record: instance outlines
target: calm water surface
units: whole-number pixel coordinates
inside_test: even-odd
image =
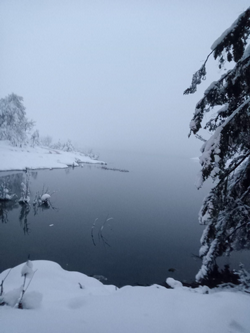
[[[32,203],[28,212],[17,203],[2,204],[0,208],[0,271],[24,262],[29,254],[33,260],[45,259],[58,262],[65,269],[82,272],[90,276],[99,275],[106,277],[105,283],[121,286],[128,284],[134,285],[139,284],[146,285],[156,283],[162,284],[168,276],[191,282],[199,268],[200,262],[191,255],[197,254],[203,227],[198,224],[197,215],[203,199],[208,190],[208,185],[199,191],[193,186],[199,169],[199,164],[187,158],[125,153],[106,152],[101,155],[101,159],[107,162],[109,168],[126,169],[130,172],[122,172],[102,169],[101,166],[85,165],[79,168],[58,170],[45,170],[32,172],[30,179],[31,196],[33,201],[36,191],[42,192],[43,186],[53,193],[51,201],[54,208],[33,210]],[[19,195],[22,172],[0,173],[0,180],[8,180],[13,190]],[[238,258],[226,259],[233,265],[237,263]]]

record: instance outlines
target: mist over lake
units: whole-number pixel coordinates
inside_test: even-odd
[[[91,276],[97,276],[102,282],[119,286],[130,284],[150,285],[154,283],[163,284],[169,275],[176,279],[189,282],[193,281],[201,263],[194,255],[198,254],[203,227],[198,224],[198,213],[203,200],[211,184],[206,184],[199,192],[194,185],[200,164],[189,158],[108,151],[102,151],[100,158],[108,163],[106,167],[85,164],[81,167],[58,170],[43,170],[31,172],[30,181],[31,198],[34,199],[36,193],[48,189],[51,194],[51,208],[34,210],[31,200],[29,212],[20,204],[1,203],[0,244],[0,271],[25,261],[30,254],[32,260],[43,259],[55,261],[68,270],[79,271]],[[18,194],[23,172],[1,172],[0,179],[9,179],[13,190]],[[223,260],[234,267],[240,258],[246,259],[246,253],[242,252]]]

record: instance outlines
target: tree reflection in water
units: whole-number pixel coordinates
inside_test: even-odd
[[[30,212],[30,205],[27,203],[20,203],[21,207],[20,214],[19,213],[19,218],[20,224],[23,229],[24,234],[29,234],[30,228],[29,230],[28,215]]]
[[[9,199],[3,198],[3,201],[0,197],[0,222],[7,223],[9,220],[8,216],[11,211],[20,207],[19,220],[21,226],[23,230],[24,234],[29,234],[30,230],[30,223],[28,223],[28,216],[31,210],[31,205],[29,204],[29,200],[22,200],[24,197],[24,193],[27,197],[30,193],[29,191],[30,183],[30,175],[33,179],[37,179],[38,172],[25,170],[24,172],[6,174],[4,171],[0,177],[0,184],[2,187],[7,189],[7,194],[15,193],[15,196],[9,196]],[[50,208],[54,209],[50,201],[46,201],[33,205],[33,210],[34,216],[41,212]],[[24,185],[27,190],[25,193],[24,189]]]
[[[15,200],[12,200],[8,201],[0,201],[0,221],[3,223],[7,223],[8,221],[8,213],[14,209],[18,208],[19,205],[18,204]]]

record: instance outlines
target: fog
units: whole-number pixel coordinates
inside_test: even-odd
[[[0,0],[0,38],[1,42],[0,63],[0,99],[13,92],[23,97],[28,117],[34,120],[41,136],[50,135],[55,140],[71,139],[86,149],[92,148],[97,151],[103,149],[134,151],[184,156],[198,156],[201,142],[193,138],[188,139],[189,125],[196,104],[211,81],[223,73],[216,68],[217,63],[211,58],[208,67],[210,73],[198,92],[191,96],[183,96],[183,92],[191,83],[192,75],[201,65],[210,51],[210,47],[214,41],[250,4],[247,0],[178,1],[148,0],[107,1],[85,0],[57,1],[51,0],[35,1]]]

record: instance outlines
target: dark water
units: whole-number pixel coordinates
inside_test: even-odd
[[[44,187],[53,193],[51,201],[54,208],[34,210],[31,203],[29,212],[17,203],[0,204],[0,271],[25,261],[29,253],[33,260],[42,259],[56,261],[65,269],[82,272],[90,276],[101,275],[106,278],[105,283],[121,286],[126,285],[163,283],[168,275],[180,280],[193,281],[201,263],[191,255],[197,254],[203,227],[198,224],[197,215],[203,199],[208,190],[208,185],[198,192],[194,185],[199,164],[189,159],[149,155],[105,152],[100,158],[105,160],[110,168],[126,169],[130,172],[122,172],[102,169],[101,166],[85,165],[81,168],[57,170],[45,170],[32,173],[30,179],[31,195],[33,199],[37,191],[41,192]],[[15,192],[19,195],[22,173],[13,172],[9,173],[0,173],[0,179],[7,179]],[[234,266],[239,260],[238,256],[226,260]]]

